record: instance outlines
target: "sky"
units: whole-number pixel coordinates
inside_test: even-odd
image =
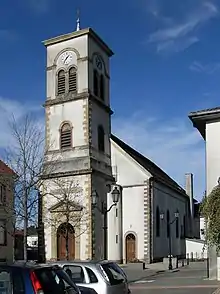
[[[111,103],[114,113],[112,117],[112,132],[152,160],[180,184],[184,187],[184,174],[190,172],[194,173],[194,196],[200,200],[205,190],[205,144],[201,136],[188,119],[189,112],[212,107],[219,106],[218,99],[220,92],[220,1],[208,0],[114,0],[110,2],[98,0],[62,0],[1,0],[0,21],[0,62],[1,66],[0,77],[0,146],[1,150],[7,147],[11,135],[8,126],[8,119],[12,113],[18,117],[33,110],[43,119],[44,111],[42,105],[45,100],[45,75],[46,53],[42,41],[51,37],[74,31],[76,27],[76,10],[80,8],[81,22],[81,28],[92,27],[116,54],[111,59]]]

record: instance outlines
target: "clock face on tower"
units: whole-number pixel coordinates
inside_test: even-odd
[[[95,59],[96,65],[99,70],[102,70],[102,62],[99,56],[96,56]]]
[[[72,52],[67,51],[63,53],[61,57],[61,59],[63,63],[63,64],[68,65],[72,60],[73,56]]]

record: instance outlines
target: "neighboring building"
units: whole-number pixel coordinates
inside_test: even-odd
[[[220,152],[219,154],[220,146],[220,137],[217,135],[220,131],[220,106],[215,108],[202,110],[190,113],[189,117],[192,122],[194,127],[197,128],[201,135],[205,141],[206,145],[206,192],[208,196],[213,188],[218,184],[220,176]],[[217,256],[216,251],[214,247],[209,247],[209,271],[210,269],[209,275],[211,279],[217,279]]]
[[[15,175],[14,171],[7,166],[4,162],[0,160],[0,261],[12,261],[14,257],[14,220],[15,222],[14,215],[14,191]]]
[[[185,255],[184,239],[187,234],[192,234],[193,228],[193,216],[192,174],[187,175],[188,191],[189,197],[181,187],[156,165],[111,134],[111,113],[109,89],[110,85],[110,77],[109,58],[114,54],[93,30],[89,28],[53,38],[43,42],[47,49],[47,92],[45,105],[46,119],[46,155],[44,180],[44,186],[41,193],[48,195],[43,198],[43,219],[45,231],[45,239],[46,259],[66,259],[66,229],[68,225],[68,250],[70,259],[90,259],[94,257],[101,259],[104,255],[103,217],[98,210],[92,210],[91,199],[92,191],[99,195],[98,206],[110,204],[111,199],[110,195],[115,184],[119,188],[121,202],[108,214],[109,234],[108,242],[109,258],[117,260],[127,260],[142,259],[150,262],[168,255],[168,242],[170,233],[172,244],[172,254],[177,255]],[[172,221],[176,212],[180,213],[177,222],[173,223],[171,229],[167,228],[166,221]],[[87,219],[75,226],[75,221],[79,219],[84,212]],[[68,195],[62,190],[69,187],[76,189]],[[67,204],[73,215],[67,217]],[[68,203],[64,202],[63,195],[70,197]],[[163,212],[164,220],[160,218]]]
[[[192,178],[191,174],[186,174],[186,180],[189,197],[186,193],[179,185],[154,163],[139,153],[112,134],[111,139],[111,145],[113,173],[117,183],[122,191],[120,201],[116,207],[109,212],[108,223],[108,238],[109,242],[108,247],[108,255],[110,259],[126,262],[126,261],[143,260],[150,262],[160,260],[169,254],[169,234],[171,235],[172,253],[175,256],[185,256],[186,251],[185,244],[185,236],[193,236],[190,210],[193,211]],[[174,221],[176,212],[180,213],[178,219],[169,227],[166,223]],[[112,203],[111,197],[108,197],[109,201],[108,206]],[[164,219],[160,218],[164,214]]]

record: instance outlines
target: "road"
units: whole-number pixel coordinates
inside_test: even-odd
[[[130,284],[130,288],[133,294],[157,294],[161,293],[166,294],[194,294],[196,290],[199,294],[220,294],[220,283],[217,281],[211,281],[206,278],[205,264],[198,263],[196,264],[191,264],[190,266],[178,269],[171,272],[166,271],[166,272],[153,273],[153,272],[142,271],[142,276],[139,272],[139,276],[143,278],[139,279],[132,279],[133,274],[129,276]]]

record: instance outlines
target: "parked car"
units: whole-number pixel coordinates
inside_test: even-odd
[[[122,269],[115,262],[107,261],[58,261],[51,264],[58,265],[63,268],[77,286],[83,286],[88,287],[94,290],[98,294],[110,294],[114,293],[115,294],[119,293],[129,294],[130,292],[126,275]]]
[[[63,269],[58,266],[52,265],[37,265],[33,263],[23,263],[19,263],[7,264],[0,264],[0,293],[9,294],[56,294],[81,294],[80,290],[68,276]],[[85,294],[91,293],[89,292],[85,292]]]

